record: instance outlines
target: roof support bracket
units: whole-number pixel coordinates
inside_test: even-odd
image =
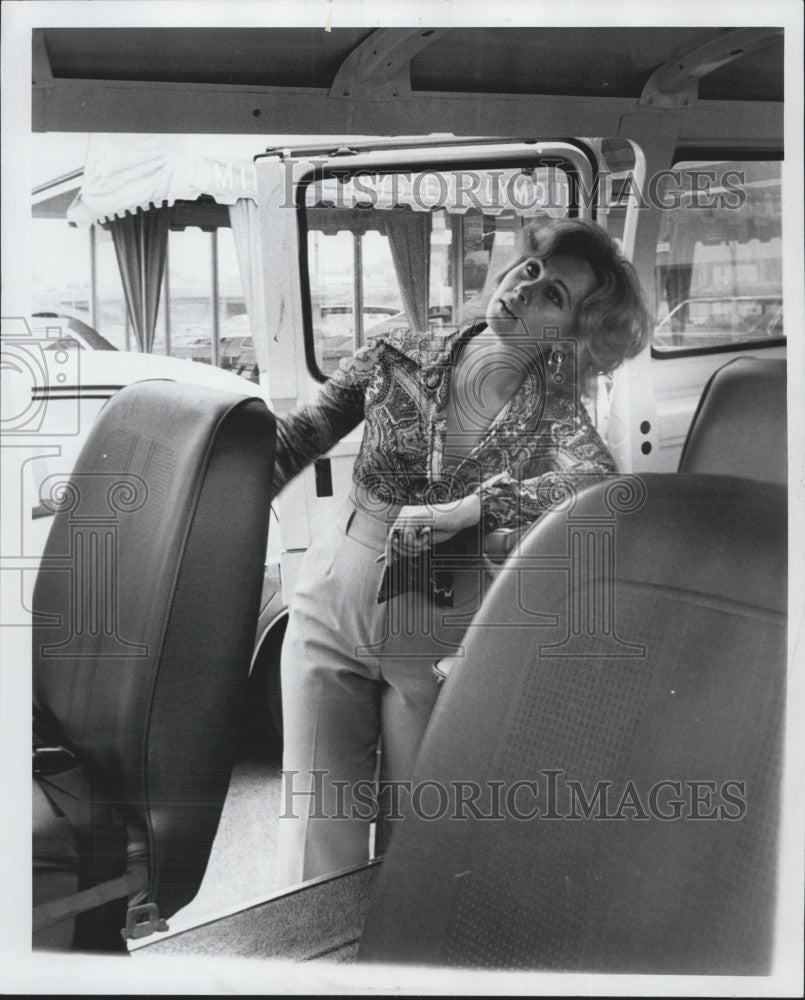
[[[644,88],[639,102],[641,106],[667,109],[688,107],[697,99],[699,79],[739,57],[764,47],[784,32],[781,27],[762,27],[730,30],[709,42],[679,54],[662,65],[651,75]]]
[[[382,100],[411,98],[410,69],[410,60],[418,53],[444,32],[438,29],[420,28],[382,28],[375,31],[349,54],[339,68],[330,91],[330,97],[377,101]]]

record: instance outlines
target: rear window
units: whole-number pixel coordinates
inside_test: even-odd
[[[653,340],[654,357],[737,350],[743,347],[770,346],[784,339],[781,236],[781,165],[779,161],[687,161],[677,163],[659,195],[664,205],[655,267],[656,299],[659,305]]]

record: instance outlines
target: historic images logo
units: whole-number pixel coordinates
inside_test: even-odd
[[[8,592],[17,599],[5,603],[3,625],[39,628],[39,655],[44,658],[144,656],[147,651],[142,645],[128,642],[119,634],[120,521],[146,503],[149,493],[142,477],[124,472],[71,472],[81,428],[81,355],[55,316],[33,331],[24,318],[2,319],[2,421],[0,425],[4,463],[3,548],[1,567]],[[30,608],[27,593],[34,573],[50,577],[49,587],[67,588],[67,599],[57,605],[70,611],[62,616]],[[60,552],[52,544],[44,562],[33,550],[31,525],[45,517],[49,526],[59,519]]]
[[[512,210],[523,215],[566,213],[572,201],[578,206],[599,211],[633,204],[637,207],[716,209],[740,210],[746,203],[745,173],[737,169],[663,169],[642,181],[635,170],[616,173],[606,169],[599,170],[589,188],[583,178],[574,178],[572,192],[568,176],[562,168],[549,166],[512,168],[399,170],[383,172],[368,169],[328,168],[326,174],[308,185],[307,199],[334,209],[387,209],[404,205],[416,211],[429,212],[443,209],[460,214],[472,210],[493,215]],[[296,184],[313,168],[314,176],[326,166],[327,160],[286,160],[285,197],[282,207],[295,208]]]
[[[295,770],[283,771],[283,801],[280,819],[297,818],[295,803],[309,800],[309,819],[321,819],[404,820],[408,815],[425,820],[531,821],[540,819],[547,821],[734,821],[743,819],[747,811],[747,786],[743,780],[663,779],[643,788],[632,780],[598,780],[594,783],[570,778],[562,769],[543,769],[533,778],[507,782],[498,780],[476,781],[456,779],[445,784],[434,780],[387,782],[327,780],[327,770],[311,770],[306,776]]]

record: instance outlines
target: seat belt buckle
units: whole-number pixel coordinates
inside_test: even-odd
[[[126,926],[120,933],[125,940],[135,940],[149,935],[156,932],[164,932],[169,930],[169,926],[165,920],[159,917],[158,907],[156,903],[149,902],[129,907],[127,911]]]

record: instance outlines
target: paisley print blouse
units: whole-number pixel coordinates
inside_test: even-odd
[[[571,393],[559,391],[546,374],[546,366],[533,365],[520,387],[459,464],[448,470],[443,467],[447,407],[453,363],[464,343],[484,328],[482,324],[443,335],[403,330],[388,334],[341,361],[340,367],[322,387],[316,400],[277,420],[276,489],[280,489],[310,462],[322,455],[363,420],[366,424],[353,475],[356,486],[390,505],[441,503],[479,493],[483,528],[520,527],[533,521],[565,494],[617,471],[613,460],[593,426],[583,404]]]

